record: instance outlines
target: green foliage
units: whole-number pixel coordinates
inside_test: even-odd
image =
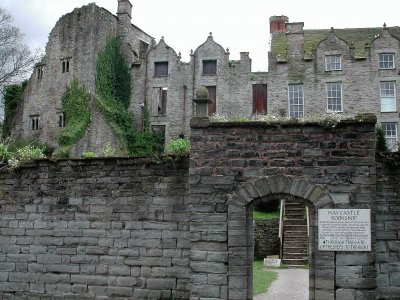
[[[23,93],[27,85],[27,80],[26,80],[19,84],[12,84],[4,87],[4,115],[3,132],[3,136],[10,136],[10,123],[14,117],[17,106],[20,101],[21,101]]]
[[[47,157],[44,153],[46,151],[50,153],[50,148],[43,144],[38,143],[29,139],[13,141],[9,138],[0,141],[0,164],[6,165],[0,169],[15,169],[19,167],[22,161],[23,162],[38,159]]]
[[[168,152],[181,156],[188,155],[190,150],[190,144],[188,140],[183,138],[176,138],[178,139],[174,139],[168,144],[167,149]]]
[[[145,131],[137,131],[133,126],[133,118],[131,114],[128,110],[131,92],[131,76],[128,64],[122,52],[120,40],[115,37],[111,37],[108,41],[105,47],[99,52],[96,67],[96,83],[97,105],[107,121],[120,139],[123,145],[131,156],[147,156],[163,151],[163,145],[160,145],[160,137],[152,131],[149,130],[149,115],[146,107],[144,105],[144,119]]]
[[[254,295],[266,292],[266,291],[273,281],[277,279],[278,273],[276,272],[270,271],[266,271],[264,270],[263,259],[258,259],[260,260],[255,260],[253,263],[253,295]]]
[[[389,152],[389,148],[386,141],[385,134],[384,130],[380,126],[376,126],[376,151],[381,152]]]
[[[8,145],[4,143],[0,143],[0,163],[7,163],[10,158],[12,157],[12,153],[9,149]]]
[[[66,127],[60,132],[59,139],[59,146],[71,146],[77,142],[83,137],[85,131],[89,124],[90,120],[90,115],[89,104],[90,96],[88,92],[85,87],[81,86],[76,78],[71,81],[62,98],[62,109],[65,114],[66,120]]]
[[[92,158],[96,156],[95,152],[91,151],[87,151],[82,153],[82,157],[87,158]]]
[[[122,51],[121,42],[117,37],[111,37],[107,42],[104,48],[98,54],[96,68],[96,93],[104,99],[109,99],[121,105],[126,109],[128,108],[130,102],[131,88],[131,76],[128,63]]]
[[[280,214],[280,212],[279,210],[275,211],[270,211],[268,212],[264,211],[260,211],[254,210],[253,213],[253,219],[264,219],[279,218]]]

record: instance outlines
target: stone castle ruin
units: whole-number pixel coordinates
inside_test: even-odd
[[[57,137],[66,122],[62,111],[61,98],[71,80],[76,77],[93,95],[95,89],[96,57],[110,36],[119,36],[124,42],[124,48],[129,61],[133,90],[128,110],[133,114],[136,129],[143,129],[144,105],[148,108],[151,128],[165,136],[166,143],[180,135],[189,136],[189,120],[193,114],[195,94],[199,86],[206,86],[211,100],[208,109],[209,115],[242,116],[255,119],[262,114],[271,114],[296,118],[325,112],[348,113],[371,112],[375,114],[385,133],[392,150],[397,150],[399,116],[398,112],[400,94],[396,67],[400,62],[400,28],[396,27],[318,30],[305,30],[302,22],[290,23],[286,16],[274,16],[270,18],[271,48],[268,54],[269,72],[251,72],[251,59],[248,52],[241,52],[239,60],[229,60],[230,52],[214,41],[212,35],[190,55],[190,62],[182,62],[180,55],[162,39],[157,43],[149,34],[132,24],[132,5],[129,0],[118,0],[118,10],[116,16],[93,3],[75,10],[61,17],[49,35],[45,56],[36,66],[14,120],[12,132],[21,137],[33,137],[54,147],[58,146]],[[99,112],[93,100],[91,106],[91,121],[84,136],[75,146],[71,154],[76,157],[88,150],[97,150],[109,140],[117,146],[119,142],[112,128]]]

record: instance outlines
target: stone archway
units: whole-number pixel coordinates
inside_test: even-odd
[[[316,251],[317,245],[317,216],[316,212],[318,208],[328,208],[335,207],[334,197],[325,189],[302,178],[282,175],[276,175],[262,178],[246,183],[242,186],[233,194],[229,195],[228,206],[228,299],[252,299],[252,272],[253,250],[253,241],[252,214],[251,203],[257,199],[262,198],[273,200],[279,197],[285,197],[289,199],[301,199],[306,202],[310,209],[310,241],[309,239],[310,251],[309,255],[310,269],[310,300],[315,298],[318,293],[318,298],[329,299],[334,299],[335,272],[334,269],[334,256],[332,252],[320,252]],[[318,276],[318,281],[314,281],[316,276]],[[331,266],[330,270],[325,266]]]

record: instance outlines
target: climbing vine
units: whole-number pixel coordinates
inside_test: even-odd
[[[3,136],[10,136],[10,124],[14,117],[17,106],[20,101],[21,101],[23,93],[27,85],[27,80],[26,80],[19,84],[12,84],[5,87],[4,92],[4,115],[3,132]]]
[[[62,110],[67,121],[66,126],[60,133],[58,140],[61,147],[61,152],[64,152],[71,147],[82,138],[90,121],[90,116],[89,103],[90,97],[89,93],[84,86],[80,85],[77,79],[75,78],[70,83],[62,97]]]
[[[123,53],[120,40],[115,37],[111,37],[98,55],[96,67],[96,85],[97,103],[103,115],[128,151],[129,155],[134,156],[147,156],[159,151],[157,137],[147,126],[148,120],[145,120],[145,131],[137,131],[133,126],[133,119],[132,115],[128,110],[131,97],[131,76],[126,58]]]

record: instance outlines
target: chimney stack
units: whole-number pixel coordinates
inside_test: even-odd
[[[286,23],[289,22],[289,18],[287,16],[281,15],[283,16],[271,16],[269,20],[270,24],[270,33],[279,32],[285,32],[286,30]]]

